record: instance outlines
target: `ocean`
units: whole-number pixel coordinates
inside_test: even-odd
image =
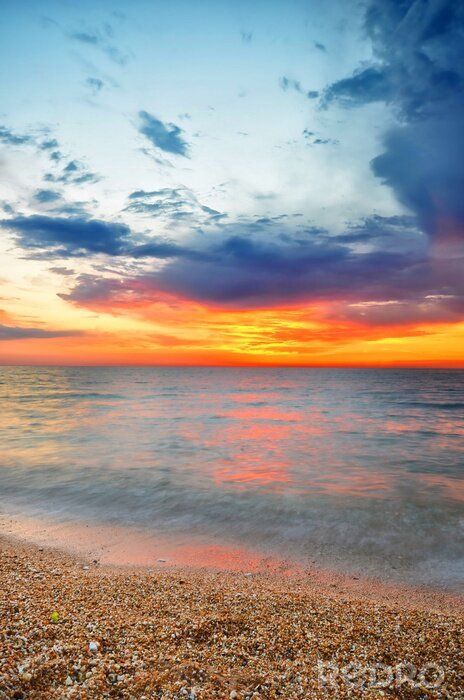
[[[253,552],[259,557],[321,567],[415,585],[456,588],[464,583],[464,371],[415,369],[1,367],[0,374],[1,415],[0,434],[0,511],[3,515],[66,524],[68,531],[86,526],[119,533],[125,530],[191,544],[192,557],[210,542],[218,551]],[[146,562],[156,555],[147,549]]]

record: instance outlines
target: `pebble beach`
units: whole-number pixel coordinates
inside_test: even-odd
[[[464,676],[463,632],[464,628],[464,599],[436,592],[393,591],[389,594],[355,581],[353,589],[339,582],[314,583],[311,576],[166,568],[138,569],[105,566],[58,551],[3,537],[1,541],[1,570],[2,606],[0,642],[0,700],[126,698],[132,700],[217,698],[242,700],[254,698],[463,698]]]

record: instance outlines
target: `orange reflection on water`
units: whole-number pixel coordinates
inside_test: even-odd
[[[292,482],[288,472],[289,468],[289,464],[284,462],[278,464],[274,463],[271,465],[260,464],[256,465],[248,460],[243,458],[243,455],[236,455],[231,463],[225,464],[217,465],[214,471],[214,480],[216,484],[232,483],[245,488],[249,485],[257,485],[263,487],[270,491],[277,492],[281,491],[283,486]]]
[[[114,566],[140,566],[156,568],[177,567],[231,571],[246,571],[253,572],[274,571],[287,574],[301,572],[302,568],[295,562],[285,561],[281,558],[263,553],[246,545],[238,546],[229,543],[213,544],[208,540],[193,533],[170,535],[163,532],[151,533],[127,526],[83,524],[79,522],[62,522],[48,518],[35,519],[30,517],[13,518],[0,516],[0,528],[9,534],[38,545],[53,547],[70,551],[89,560],[97,560],[100,564]]]
[[[302,420],[301,414],[297,411],[293,411],[278,409],[272,406],[252,406],[248,407],[243,407],[226,411],[226,415],[236,418],[241,419],[276,421],[298,421]]]

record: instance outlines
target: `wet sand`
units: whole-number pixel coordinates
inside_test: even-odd
[[[402,588],[318,571],[284,570],[220,571],[211,566],[201,569],[158,562],[156,567],[112,566],[74,554],[26,542],[10,535],[1,537],[1,582],[3,603],[0,660],[0,698],[61,698],[166,698],[330,698],[347,697],[374,698],[463,698],[464,658],[462,643],[464,624],[464,599],[446,592]]]

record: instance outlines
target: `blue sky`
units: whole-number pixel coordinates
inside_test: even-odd
[[[374,106],[362,113],[321,110],[318,99],[309,99],[291,85],[284,91],[283,79],[300,82],[302,91],[318,91],[344,75],[373,53],[362,28],[362,13],[344,3],[263,2],[249,3],[137,2],[133,8],[124,3],[96,3],[13,2],[2,23],[2,53],[6,58],[2,120],[20,133],[42,126],[50,129],[70,157],[84,159],[89,169],[100,174],[103,181],[89,191],[118,203],[131,190],[183,185],[192,189],[206,204],[235,215],[304,213],[306,218],[341,226],[347,217],[363,214],[366,187],[375,199],[378,213],[391,213],[395,207],[393,199],[370,172],[369,161],[379,147],[379,133],[388,116]],[[188,159],[155,149],[139,132],[139,113],[143,110],[182,129],[188,148]],[[375,127],[371,128],[372,112],[376,112]]]
[[[4,208],[0,254],[10,275],[5,278],[4,318],[16,328],[51,323],[74,334],[108,303],[102,327],[121,327],[121,314],[114,309],[129,297],[148,307],[168,297],[221,308],[274,308],[291,305],[324,308],[310,317],[318,323],[400,326],[418,321],[460,320],[463,292],[457,266],[462,254],[464,212],[462,203],[463,7],[448,0],[414,0],[219,2],[186,1],[82,2],[6,0],[1,9],[0,205]],[[127,318],[128,328],[142,322],[139,313]]]

